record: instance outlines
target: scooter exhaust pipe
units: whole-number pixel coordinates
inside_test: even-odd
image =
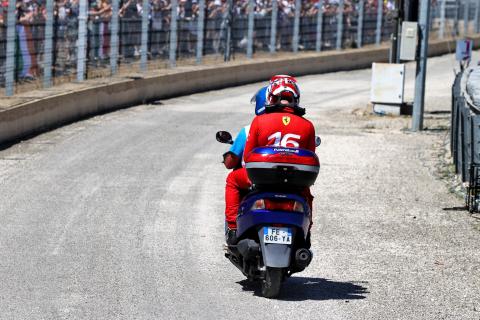
[[[313,257],[313,253],[309,249],[303,248],[297,250],[295,256],[295,260],[297,265],[302,268],[306,268],[310,263]]]
[[[247,260],[252,260],[258,255],[260,251],[260,247],[258,243],[253,240],[249,239],[244,239],[240,241],[239,241],[237,245],[237,248],[240,254]]]

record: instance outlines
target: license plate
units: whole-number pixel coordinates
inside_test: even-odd
[[[264,241],[265,243],[286,244],[291,244],[292,242],[292,232],[291,228],[273,227],[267,226],[269,227],[264,227]]]

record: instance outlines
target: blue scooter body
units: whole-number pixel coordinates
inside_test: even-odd
[[[290,266],[292,246],[295,242],[295,238],[301,234],[305,238],[308,232],[310,221],[310,211],[309,206],[303,197],[297,194],[278,192],[257,192],[249,195],[242,201],[237,219],[237,235],[238,239],[242,239],[248,231],[255,230],[258,234],[260,242],[264,264],[265,266],[279,268],[285,268]],[[294,200],[300,202],[303,206],[305,212],[277,211],[273,211],[262,209],[259,210],[251,209],[255,202],[260,199],[271,199]],[[265,243],[263,235],[263,227],[277,225],[292,228],[292,244],[290,245],[269,243]],[[303,232],[299,233],[300,229]]]

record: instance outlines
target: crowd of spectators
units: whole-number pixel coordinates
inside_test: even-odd
[[[141,53],[141,45],[142,17],[144,10],[148,10],[148,58],[167,57],[169,48],[169,36],[172,8],[170,0],[147,0],[148,8],[144,8],[144,0],[119,0],[119,62],[134,61]],[[17,0],[16,5],[17,32],[15,68],[17,80],[29,80],[40,76],[42,63],[46,15],[46,0]],[[249,0],[205,0],[204,50],[204,54],[219,54],[226,48],[226,27],[231,26],[232,41],[230,45],[234,51],[244,51],[246,46]],[[76,47],[78,35],[79,0],[54,0],[54,74],[58,76],[74,72],[76,64]],[[101,66],[107,64],[110,52],[110,40],[112,13],[112,0],[88,0],[88,36],[87,57],[89,65]],[[199,0],[178,0],[178,55],[186,56],[195,54],[199,9]],[[291,50],[295,8],[295,0],[278,0],[277,40],[276,50]],[[255,40],[254,45],[256,50],[268,50],[270,43],[272,0],[255,0]],[[309,50],[315,48],[316,24],[319,5],[319,0],[302,0],[300,39],[300,49]],[[324,24],[324,48],[332,47],[335,37],[339,0],[323,0]],[[358,6],[358,0],[344,0],[344,38],[347,44],[356,25]],[[0,74],[4,75],[5,65],[6,32],[8,0],[2,0],[0,8]],[[365,21],[372,20],[375,24],[378,0],[365,0]],[[385,12],[393,8],[393,0],[381,2]],[[375,25],[369,27],[374,31]]]

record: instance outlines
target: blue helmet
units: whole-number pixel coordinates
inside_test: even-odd
[[[251,102],[252,104],[255,103],[255,114],[258,115],[265,113],[265,109],[267,90],[267,85],[259,90],[258,90],[256,94],[252,97]]]

